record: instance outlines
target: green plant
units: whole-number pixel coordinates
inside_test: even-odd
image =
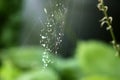
[[[88,75],[95,74],[107,75],[119,77],[120,75],[119,76],[120,72],[119,74],[120,70],[120,59],[115,57],[113,53],[115,53],[115,50],[109,45],[99,41],[95,41],[91,40],[92,41],[78,42],[76,49],[76,54],[75,56],[78,61],[80,65],[80,67],[84,74]]]
[[[48,68],[43,71],[41,69],[33,70],[34,71],[29,71],[20,75],[16,80],[60,80],[59,77],[59,75],[53,70]]]
[[[112,44],[114,48],[115,48],[117,52],[116,55],[119,56],[120,56],[120,44],[117,43],[113,30],[112,25],[112,17],[110,15],[109,17],[107,12],[108,10],[108,6],[105,5],[103,0],[98,0],[98,2],[99,2],[97,6],[99,10],[103,12],[104,16],[100,21],[101,23],[101,28],[104,24],[108,24],[107,25],[106,29],[109,30],[112,38]]]

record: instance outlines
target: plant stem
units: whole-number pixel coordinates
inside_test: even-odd
[[[115,49],[117,52],[116,56],[117,55],[120,56],[120,45],[118,44],[117,43],[114,32],[113,33],[112,22],[112,17],[109,17],[107,13],[107,11],[108,7],[104,5],[104,4],[103,0],[99,0],[98,6],[97,6],[99,10],[103,12],[104,16],[104,17],[101,21],[101,26],[104,26],[102,25],[106,23],[107,25],[107,31],[108,29],[112,38],[112,44]]]

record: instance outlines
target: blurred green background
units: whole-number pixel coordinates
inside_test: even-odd
[[[106,35],[109,35],[105,31],[101,32],[102,30],[99,30],[99,24],[95,21],[97,20],[96,18],[92,18],[96,20],[91,20],[91,22],[90,22],[82,17],[81,16],[87,17],[91,17],[91,15],[87,15],[86,11],[87,12],[93,15],[94,15],[95,13],[99,21],[99,16],[96,11],[94,14],[89,10],[95,11],[94,10],[96,6],[97,2],[98,1],[92,2],[88,1],[88,3],[84,2],[83,6],[84,5],[89,4],[87,5],[92,7],[86,9],[86,5],[84,8],[81,8],[77,6],[75,8],[75,2],[78,6],[77,1],[79,0],[75,0],[74,5],[72,0],[57,0],[54,2],[61,2],[67,6],[68,12],[65,19],[66,20],[64,35],[65,33],[65,37],[63,37],[63,41],[60,46],[60,48],[58,51],[58,55],[55,55],[54,52],[49,52],[48,56],[49,60],[53,61],[53,63],[48,63],[48,67],[44,68],[43,70],[44,64],[42,60],[45,49],[39,45],[39,40],[40,40],[39,36],[40,22],[38,18],[40,17],[39,14],[43,8],[44,4],[45,6],[49,0],[42,1],[44,0],[12,0],[0,0],[0,80],[120,80],[120,58],[115,56],[116,51],[112,48],[112,46],[104,42],[110,39],[110,37]],[[83,24],[82,21],[77,18],[77,17],[73,15],[77,15],[80,14],[80,18],[88,24]],[[79,10],[78,9],[85,9],[84,11],[85,15],[82,15],[82,12],[78,12],[73,9]],[[83,27],[78,27],[81,26],[86,26],[85,28]],[[73,19],[74,16],[75,21],[71,19]],[[80,20],[81,24],[77,24],[79,23]],[[58,15],[57,20],[59,20]],[[91,26],[89,25],[93,26],[95,27],[89,27]],[[92,34],[92,30],[93,28],[93,32]],[[119,35],[117,32],[115,33]],[[85,40],[83,39],[87,39],[87,41]],[[103,34],[98,33],[100,32]],[[96,33],[98,34],[93,34]],[[90,40],[93,39],[95,40]]]

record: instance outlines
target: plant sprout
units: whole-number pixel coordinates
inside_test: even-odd
[[[120,44],[117,43],[113,30],[112,25],[112,21],[113,19],[110,15],[109,17],[107,12],[108,10],[108,6],[105,5],[103,0],[98,0],[98,5],[97,6],[99,10],[103,12],[104,16],[100,21],[101,22],[101,26],[102,28],[104,24],[107,24],[106,31],[107,29],[110,33],[112,38],[111,44],[112,43],[113,46],[116,51],[116,56],[120,56]]]

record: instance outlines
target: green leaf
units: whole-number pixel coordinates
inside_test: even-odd
[[[79,80],[118,80],[118,79],[110,77],[109,75],[109,77],[107,76],[93,75],[85,77],[84,77],[81,79]]]
[[[77,48],[76,51],[76,57],[79,62],[80,66],[84,73],[85,72],[87,74],[96,74],[109,75],[113,75],[119,77],[120,75],[120,60],[119,58],[115,56],[116,51],[109,45],[106,44],[102,42],[96,41],[89,41],[87,42],[78,42]]]
[[[42,60],[43,58],[43,54],[45,51],[46,50],[40,47],[36,47],[38,46],[34,47],[36,46],[26,47],[28,46],[24,47],[20,47],[12,48],[8,50],[9,55],[13,62],[18,66],[22,68],[31,69],[32,68],[33,69],[39,67],[37,68],[42,68],[44,64]],[[52,61],[53,59],[54,61],[54,56],[50,53],[48,51],[48,59]],[[49,63],[48,64],[49,66]]]
[[[59,78],[57,74],[58,73],[56,73],[52,70],[51,69],[47,69],[43,70],[39,69],[40,70],[36,70],[20,75],[22,76],[17,77],[19,78],[15,80],[59,80]]]
[[[4,59],[3,64],[0,70],[0,75],[2,80],[14,80],[20,73],[20,72],[13,64],[10,60],[5,60]]]
[[[54,64],[54,68],[60,75],[62,80],[76,80],[81,76],[81,72],[79,66],[79,65],[75,59],[57,59],[56,62],[52,63]]]

